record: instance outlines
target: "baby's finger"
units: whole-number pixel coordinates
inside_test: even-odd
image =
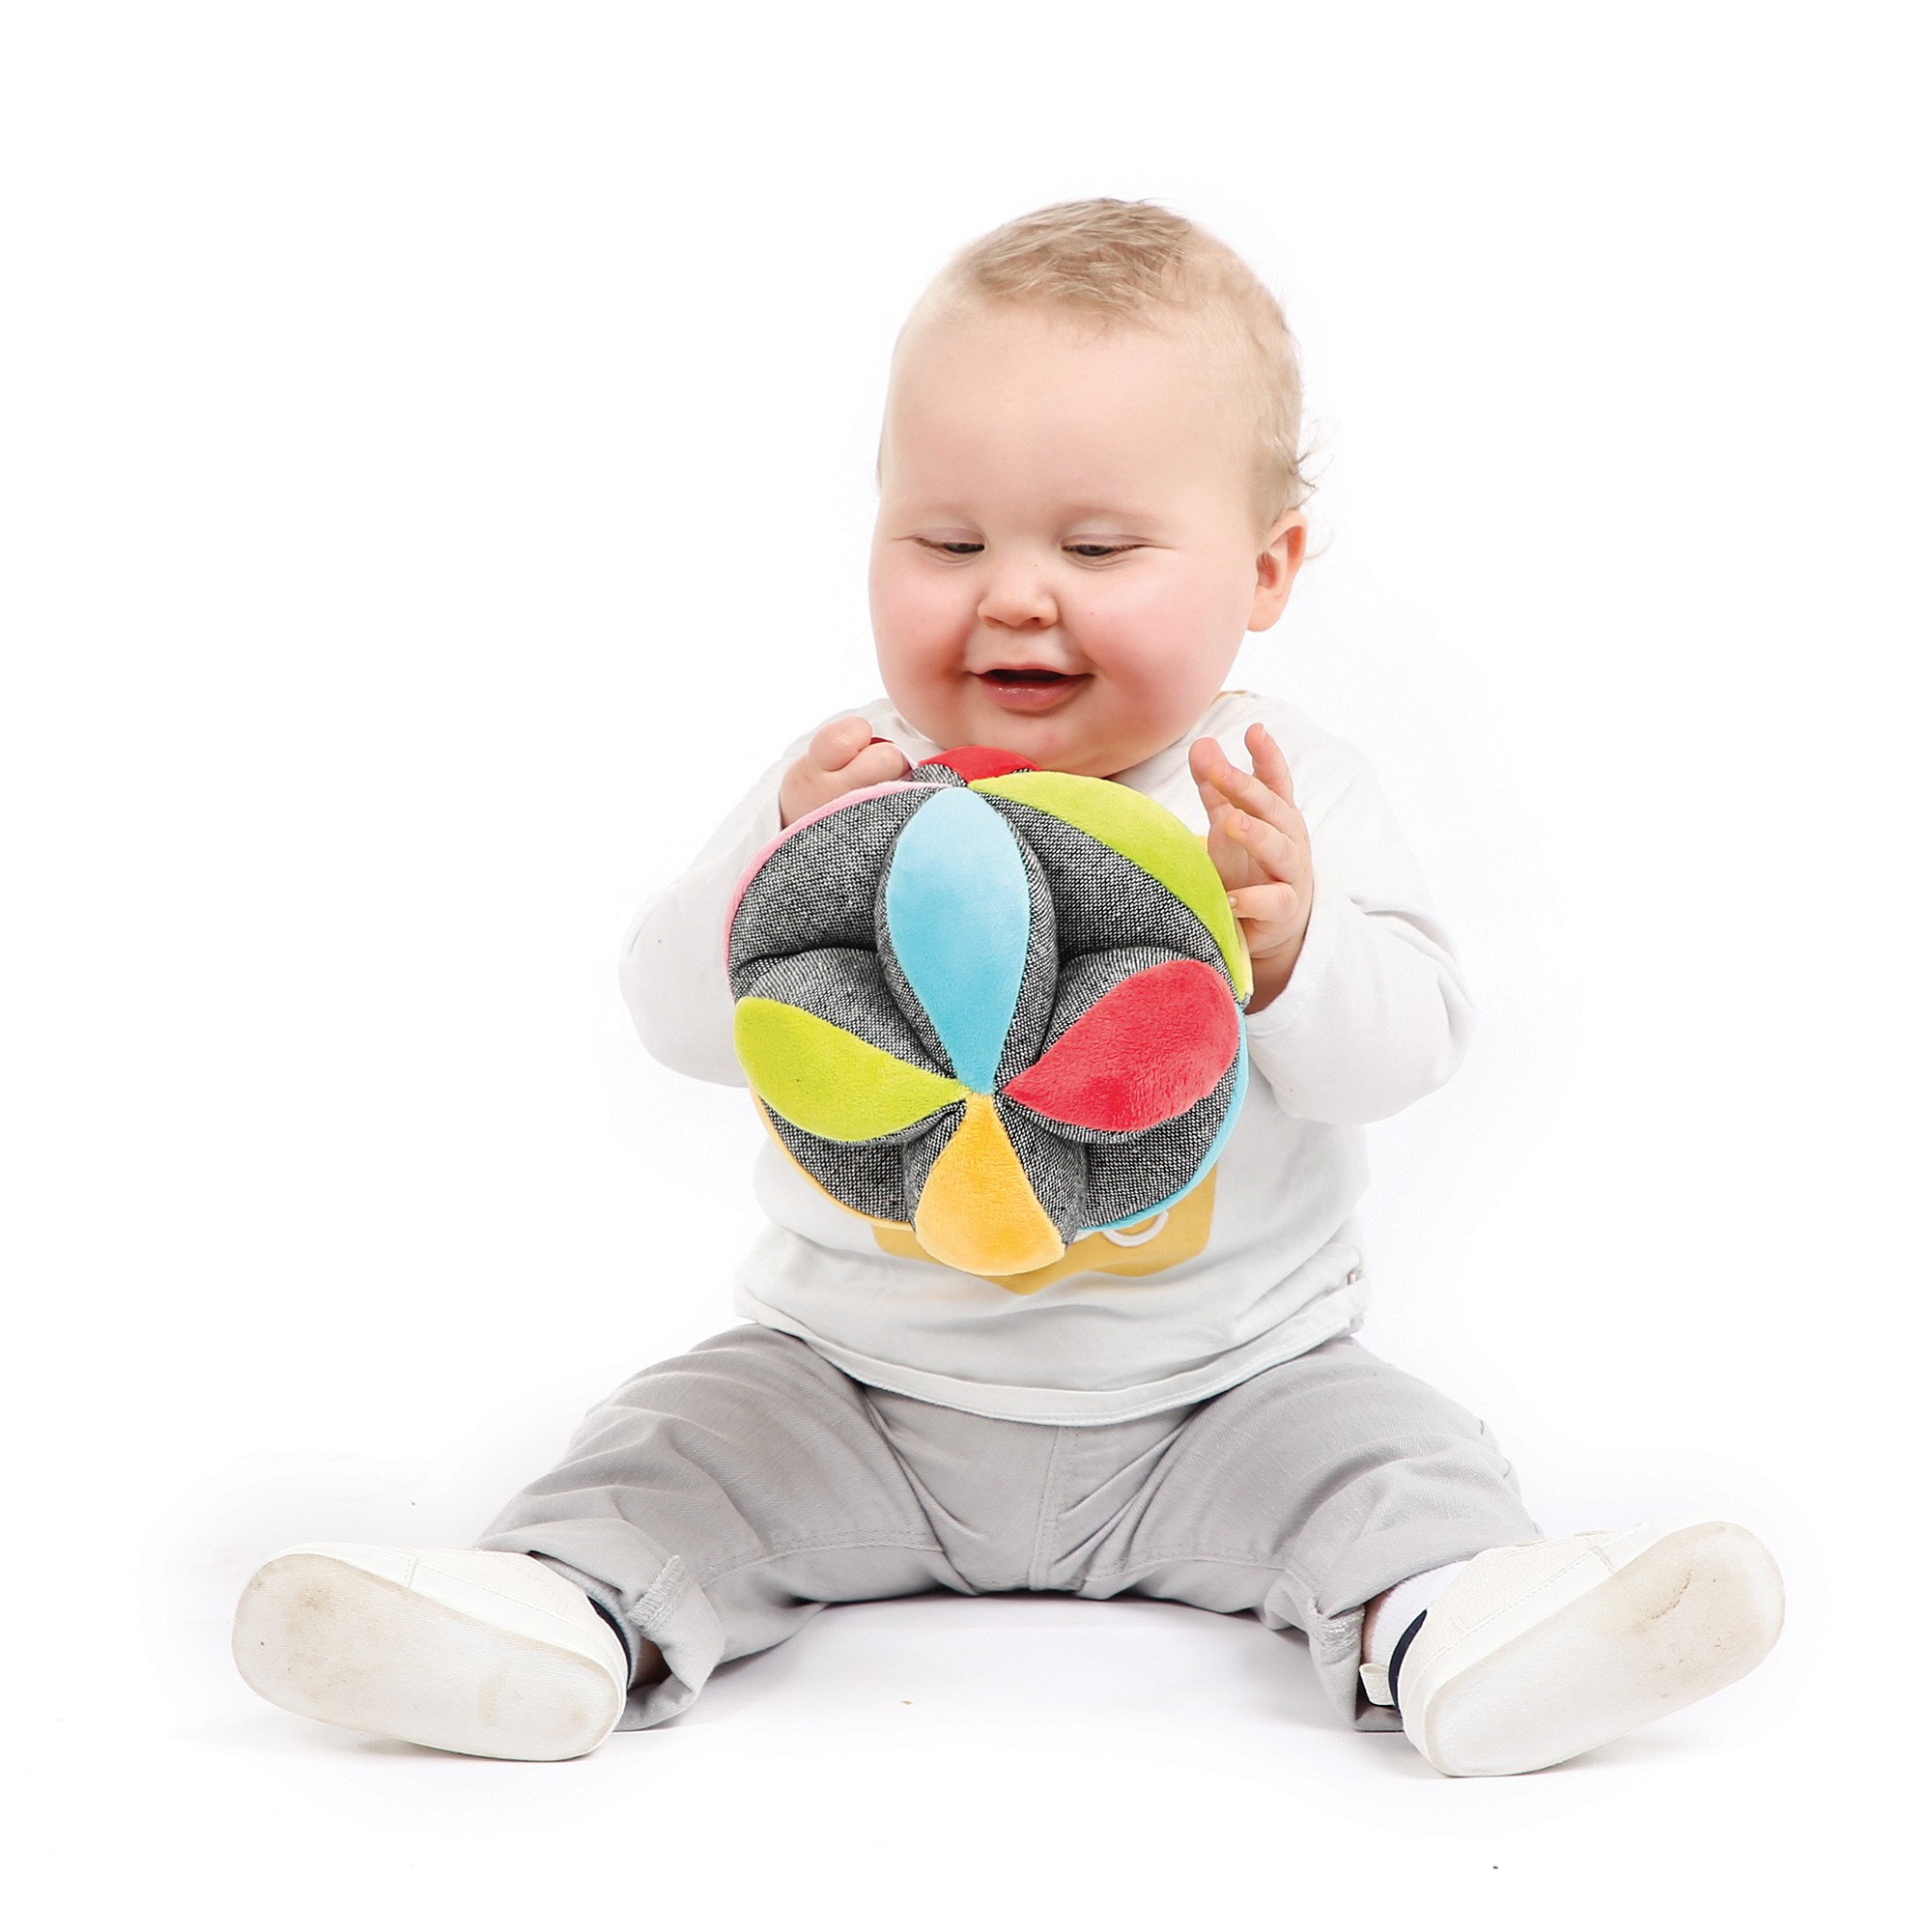
[[[1217,741],[1210,737],[1197,740],[1190,746],[1188,756],[1189,768],[1204,808],[1211,823],[1217,811],[1225,808],[1225,800],[1208,776],[1228,762]]]
[[[1225,829],[1228,836],[1266,872],[1276,879],[1292,879],[1298,874],[1300,848],[1295,840],[1274,824],[1246,812],[1236,810],[1228,815]]]
[[[1227,808],[1220,805],[1210,817],[1207,846],[1209,858],[1225,884],[1231,887],[1247,879],[1254,869],[1250,855],[1227,833]]]
[[[1287,832],[1293,825],[1293,806],[1281,798],[1260,778],[1244,772],[1225,759],[1211,775],[1213,783],[1231,803]]]
[[[818,728],[808,745],[806,755],[813,765],[826,772],[840,771],[866,749],[872,736],[869,722],[856,715],[849,715],[829,722]]]
[[[1293,923],[1299,907],[1299,897],[1294,888],[1281,880],[1239,889],[1229,894],[1230,907],[1244,924],[1257,925]]]
[[[1245,739],[1255,776],[1282,800],[1291,806],[1294,803],[1293,779],[1287,762],[1278,745],[1264,725],[1258,723],[1249,727]]]
[[[843,768],[841,775],[854,789],[884,783],[903,776],[910,768],[909,761],[899,748],[888,741],[872,740]]]

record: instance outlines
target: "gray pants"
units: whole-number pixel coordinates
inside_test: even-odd
[[[1343,1715],[1362,1729],[1395,1728],[1395,1715],[1359,1695],[1361,1606],[1385,1588],[1425,1570],[1536,1535],[1505,1461],[1477,1419],[1347,1339],[1337,1339],[1208,1400],[1122,1423],[1073,1427],[983,1418],[856,1382],[792,1336],[746,1324],[639,1374],[585,1418],[559,1467],[509,1502],[477,1547],[545,1557],[610,1612],[633,1655],[633,1687],[620,1729],[645,1728],[685,1709],[719,1662],[781,1643],[825,1605],[947,1589],[963,1594],[1028,1590],[1168,1599],[1305,1632],[1323,1689]]]

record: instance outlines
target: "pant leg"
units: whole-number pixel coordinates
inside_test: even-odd
[[[1358,1729],[1395,1729],[1400,1719],[1362,1696],[1358,1674],[1363,1606],[1385,1588],[1431,1568],[1537,1536],[1509,1465],[1480,1421],[1424,1383],[1342,1337],[1197,1406],[1110,1430],[1118,1440],[1075,1444],[1066,1454],[1056,1561],[1046,1584],[1096,1597],[1140,1593],[1224,1611],[1254,1610],[1269,1628],[1303,1630],[1324,1692]],[[1131,1498],[1122,1495],[1122,1479],[1138,1472]]]
[[[620,1729],[642,1729],[688,1707],[718,1662],[772,1646],[792,1634],[826,1604],[969,1587],[949,1563],[895,1454],[881,1437],[862,1387],[791,1336],[747,1324],[638,1375],[584,1419],[558,1467],[521,1492],[493,1520],[476,1547],[540,1556],[579,1582],[612,1619],[633,1654],[634,1680]],[[658,1647],[668,1674],[656,1681],[639,1681],[639,1636]]]

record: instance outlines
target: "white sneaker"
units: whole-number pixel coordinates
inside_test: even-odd
[[[554,1761],[586,1753],[611,1732],[626,1701],[629,1668],[622,1643],[583,1593],[549,1567],[528,1555],[469,1549],[412,1549],[351,1544],[294,1546],[270,1558],[246,1586],[236,1615],[233,1645],[238,1669],[253,1690],[284,1709],[330,1723],[472,1756]]]
[[[1737,1524],[1681,1516],[1619,1532],[1601,1532],[1495,1548],[1480,1553],[1429,1607],[1396,1660],[1395,1691],[1406,1734],[1433,1766],[1450,1776],[1510,1775],[1553,1766],[1741,1679],[1769,1653],[1782,1625],[1782,1585],[1777,1567],[1760,1541]]]

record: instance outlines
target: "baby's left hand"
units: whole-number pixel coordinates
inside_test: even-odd
[[[1212,737],[1195,741],[1189,752],[1190,768],[1209,819],[1208,848],[1245,935],[1256,983],[1247,1011],[1262,1011],[1287,985],[1306,936],[1313,895],[1312,865],[1307,826],[1293,801],[1293,781],[1281,750],[1263,725],[1256,723],[1244,734],[1254,770],[1253,777],[1235,767]]]

